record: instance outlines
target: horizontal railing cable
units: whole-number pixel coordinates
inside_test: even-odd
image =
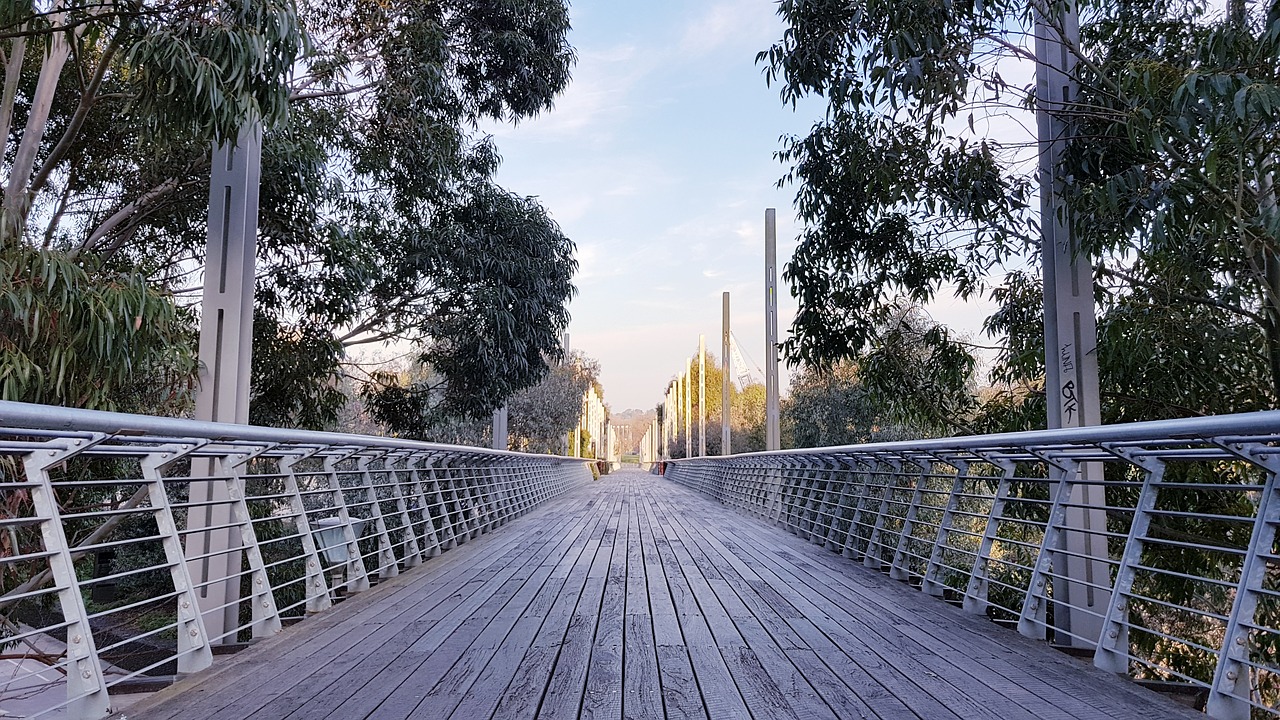
[[[1095,427],[791,450],[674,460],[665,465],[666,477],[744,513],[785,528],[792,533],[1033,637],[1091,652],[1098,667],[1147,680],[1182,682],[1204,689],[1209,716],[1230,720],[1280,716],[1280,507],[1275,476],[1280,469],[1280,410],[1259,413]]]
[[[431,557],[497,528],[592,477],[583,460],[368,436],[223,424],[0,402],[0,665],[0,715],[96,718],[110,714],[113,689],[139,677],[195,672],[211,665],[214,646],[252,642],[427,561]]]

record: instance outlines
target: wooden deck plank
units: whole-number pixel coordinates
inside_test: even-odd
[[[1106,698],[1098,706],[1096,678],[1110,676],[1058,653],[1045,653],[1045,645],[993,626],[987,620],[966,614],[940,602],[918,607],[899,602],[900,596],[917,593],[901,583],[849,563],[828,552],[828,557],[806,552],[803,559],[795,552],[802,548],[793,544],[788,551],[777,552],[777,564],[791,572],[806,572],[808,586],[815,589],[815,598],[824,598],[844,609],[835,613],[838,617],[889,618],[895,631],[910,637],[917,655],[954,664],[998,691],[1012,684],[1020,690],[1032,690],[1037,699],[1026,698],[1026,708],[1041,716],[1096,718],[1112,717],[1101,708],[1111,708]],[[1162,708],[1149,709],[1141,706],[1151,693],[1130,683],[1107,684],[1107,693],[1138,702],[1130,717],[1166,717]],[[1070,713],[1046,710],[1046,707],[1074,706]],[[947,628],[946,643],[938,638],[937,628]],[[1028,671],[1053,680],[1053,684],[1035,679]],[[1023,678],[1022,683],[1001,682],[1013,677]],[[1077,672],[1062,675],[1067,667]],[[1010,693],[1025,698],[1025,692]]]
[[[637,720],[661,720],[665,717],[658,664],[657,645],[648,588],[650,581],[659,582],[661,576],[649,577],[641,537],[641,527],[644,522],[643,512],[634,493],[629,496],[629,510],[627,532],[626,590],[623,647],[623,717]]]
[[[233,658],[213,671],[194,676],[128,710],[130,720],[187,718],[454,718],[458,720],[545,718],[818,718],[1099,720],[1108,717],[1177,719],[1203,717],[1156,695],[942,603],[824,549],[649,475],[622,471],[555,500],[491,534],[481,535]]]
[[[306,623],[308,642],[302,646],[281,642],[284,635],[271,639],[206,676],[218,675],[220,682],[202,683],[197,693],[211,720],[249,717],[282,695],[306,697],[322,685],[323,679],[298,670],[315,660],[338,669],[358,662],[363,656],[358,649],[363,646],[379,646],[396,636],[407,636],[404,626],[432,622],[429,614],[439,600],[475,583],[482,584],[527,551],[531,537],[494,537],[495,542],[443,554],[430,560],[433,571],[414,583],[405,573],[371,591],[352,596],[341,606],[345,612],[328,612]],[[364,615],[377,605],[376,616],[359,623],[352,623],[349,613]],[[568,503],[564,509],[570,513],[587,513],[587,502]],[[180,706],[156,718],[185,718],[191,716]],[[530,529],[551,539],[550,529],[537,527]],[[303,684],[308,686],[300,692],[296,686]]]
[[[659,518],[647,497],[643,503],[654,545],[666,583],[667,597],[671,602],[677,626],[675,630],[668,629],[666,633],[679,632],[685,643],[682,648],[687,655],[693,682],[701,702],[701,711],[713,720],[746,717],[750,714],[719,650],[684,571],[663,526],[663,518]],[[664,685],[664,699],[667,694],[666,687],[671,687],[673,693],[692,701],[694,693],[678,678]],[[666,705],[669,716],[678,717],[683,713],[698,714],[677,699]],[[671,668],[678,673],[683,669],[675,654],[671,653]],[[660,660],[660,675],[665,664]],[[663,650],[659,645],[660,659]]]
[[[1125,698],[1124,717],[1168,717],[1164,697],[1152,707],[1153,694],[1132,684],[1120,681],[1047,649],[1043,643],[1036,643],[933,599],[924,597],[901,583],[847,561],[830,552],[816,552],[803,538],[761,527],[738,527],[732,537],[724,529],[718,531],[726,543],[747,552],[767,559],[770,541],[787,546],[774,563],[774,568],[786,574],[806,565],[800,558],[817,565],[804,584],[810,591],[810,599],[826,598],[816,617],[831,616],[829,630],[840,635],[841,647],[851,647],[845,628],[855,624],[865,628],[871,647],[910,650],[886,657],[914,657],[918,672],[903,673],[914,680],[960,674],[952,688],[937,698],[940,703],[955,708],[955,697],[980,696],[987,701],[961,714],[966,717],[1003,711],[1002,717],[1086,718],[1115,717],[1097,712],[1098,679],[1105,676],[1108,697],[1102,703],[1113,710]],[[1052,678],[1056,688],[1046,688],[1043,682],[1035,684],[1035,689],[1048,690],[1046,698],[1032,695],[1023,687],[1005,695],[999,691],[1008,685],[1006,677],[1028,666],[1045,666],[1044,677]],[[1004,654],[1004,662],[987,650],[1001,648],[990,638],[1007,634],[1016,645],[1030,645],[1027,656]],[[923,629],[929,642],[917,642],[912,632]],[[937,683],[920,683],[936,694]],[[894,691],[907,694],[901,685]],[[1064,668],[1075,671],[1061,676]],[[985,640],[981,644],[974,642],[977,636]]]
[[[1001,709],[1003,717],[1031,720],[1030,716],[1017,707],[1012,707],[1001,697],[983,697],[978,685],[969,682],[964,689],[955,687],[907,654],[899,652],[874,652],[875,648],[897,649],[903,639],[891,632],[880,633],[881,643],[856,642],[845,630],[849,623],[830,620],[825,608],[815,607],[808,598],[816,591],[797,582],[791,577],[783,578],[758,564],[754,569],[734,554],[730,547],[738,548],[730,538],[721,543],[723,528],[708,522],[703,529],[703,539],[708,547],[708,554],[726,567],[725,572],[740,574],[739,584],[764,585],[775,588],[775,594],[785,592],[789,599],[782,599],[793,612],[796,604],[806,609],[803,613],[795,613],[791,620],[806,619],[840,635],[836,646],[840,648],[867,648],[873,651],[859,654],[863,662],[874,662],[878,672],[884,674],[890,666],[893,670],[893,691],[903,695],[909,706],[920,710],[935,705],[927,714],[936,717],[945,717],[948,712],[963,717],[979,716],[984,710],[983,701],[996,703],[991,709]],[[765,545],[773,539],[773,533],[756,535],[753,528],[738,527],[736,531],[739,537],[760,537],[760,543]],[[855,620],[866,628],[879,627],[877,618],[871,614]],[[930,703],[919,690],[931,695],[935,703]],[[937,678],[934,682],[920,682],[922,678]],[[757,612],[768,613],[769,607],[762,607]]]
[[[609,523],[587,573],[586,582],[570,616],[567,627],[563,633],[538,714],[538,718],[577,718],[581,709],[602,602],[618,540],[620,522],[624,505],[621,494],[617,494],[616,501],[609,507]]]
[[[581,718],[617,718],[622,716],[623,690],[623,663],[624,619],[627,584],[627,549],[631,508],[630,500],[624,500],[619,517],[619,524],[605,582],[592,645],[580,713]]]
[[[368,648],[363,661],[355,668],[336,673],[330,664],[313,673],[309,685],[319,685],[319,690],[303,708],[291,715],[277,712],[269,705],[262,710],[269,716],[300,720],[310,717],[352,718],[369,716],[397,687],[406,687],[411,692],[422,692],[435,686],[466,650],[488,627],[498,611],[528,586],[530,595],[538,588],[528,583],[544,557],[561,555],[592,516],[583,513],[573,524],[561,525],[562,532],[542,532],[540,541],[522,555],[512,555],[508,564],[483,584],[473,582],[443,600],[433,610],[431,627],[423,632],[410,632],[395,637],[387,644]],[[387,646],[401,647],[405,639],[410,643],[399,653],[388,653]],[[390,711],[378,710],[379,717],[391,717]],[[390,660],[381,666],[372,657]]]
[[[562,584],[550,579],[556,568],[573,557],[574,547],[580,553],[600,520],[598,515],[592,514],[572,524],[566,524],[563,537],[547,550],[518,560],[520,568],[500,591],[493,595],[432,653],[430,658],[416,667],[396,687],[394,674],[378,678],[387,690],[385,699],[374,705],[379,718],[420,717],[446,717],[471,693],[475,684],[484,679],[477,697],[500,696],[510,678],[499,678],[500,672],[488,669],[493,661],[518,652],[523,655]],[[338,707],[331,715],[336,718],[359,716],[368,703],[358,707]],[[504,601],[504,588],[516,582],[520,583],[517,591]],[[375,696],[380,691],[369,691],[361,695]],[[482,714],[487,717],[492,711],[491,706]]]
[[[589,532],[573,544],[570,552],[553,565],[548,564],[548,582],[538,596],[513,618],[514,624],[483,670],[453,709],[453,716],[468,720],[493,716],[505,704],[504,713],[527,717],[535,714],[545,691],[546,681],[556,653],[550,648],[535,648],[534,643],[546,624],[553,621],[552,611],[561,597],[575,599],[579,597],[586,569],[593,558],[607,521],[607,516],[597,514]],[[424,703],[415,710],[414,717],[445,717],[444,713],[434,711]],[[573,567],[582,567],[575,585]]]

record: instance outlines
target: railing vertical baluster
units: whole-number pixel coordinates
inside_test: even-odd
[[[103,440],[105,436],[99,435],[93,438],[59,439],[46,443],[47,449],[32,452],[23,460],[26,478],[40,483],[30,490],[34,516],[38,519],[45,550],[51,552],[48,561],[66,626],[67,648],[67,713],[73,717],[88,718],[106,717],[111,711],[103,670],[66,535],[49,471],[64,461]]]
[[[204,445],[208,441],[193,441],[187,444],[160,447],[140,460],[141,477],[147,482],[150,504],[161,539],[161,543],[175,591],[177,669],[179,673],[195,673],[212,665],[212,652],[194,591],[194,584],[187,565],[181,537],[172,510],[162,471]]]
[[[863,560],[865,566],[880,571],[883,567],[883,546],[882,538],[885,522],[902,467],[897,461],[880,457],[874,457],[872,476],[883,476],[889,478],[881,487],[880,505],[875,517],[875,521],[870,534]],[[889,465],[893,471],[889,473],[883,473],[878,470],[884,465]]]
[[[767,462],[761,458],[746,466],[747,475],[750,479],[750,504],[749,509],[752,514],[761,519],[767,519],[770,501]]]
[[[719,482],[725,489],[726,496],[725,504],[734,507],[740,507],[741,505],[736,493],[731,490],[733,486],[732,469],[728,463],[721,463],[717,466],[712,468],[712,472],[719,470]]]
[[[411,459],[401,452],[393,458],[388,457],[385,464],[392,479],[391,489],[402,532],[402,543],[405,569],[412,568],[421,564],[423,560],[422,551],[409,512],[409,505],[404,493],[404,485],[412,483]],[[407,474],[410,478],[408,483],[402,478]],[[400,467],[393,466],[398,462]]]
[[[1046,618],[1051,574],[1057,565],[1055,561],[1065,523],[1066,507],[1079,472],[1079,462],[1065,458],[1051,459],[1046,456],[1045,461],[1051,478],[1057,477],[1050,485],[1052,500],[1044,531],[1019,617],[1018,631],[1029,638],[1044,640],[1047,634]]]
[[[316,449],[304,454],[283,456],[279,460],[279,466],[285,483],[285,487],[303,551],[306,578],[304,583],[306,599],[305,612],[310,613],[320,612],[332,607],[332,600],[324,575],[324,565],[316,545],[311,524],[301,492],[295,468],[296,464],[313,456]]]
[[[910,503],[903,519],[903,523],[889,571],[890,578],[897,580],[909,581],[911,575],[908,547],[914,535],[916,520],[923,497],[924,488],[931,469],[931,464],[928,459],[914,458],[910,460],[920,468],[920,472],[916,477]]]
[[[1133,585],[1146,543],[1152,516],[1159,496],[1159,484],[1163,479],[1167,465],[1159,459],[1136,456],[1123,450],[1113,450],[1116,454],[1132,463],[1144,472],[1144,478],[1118,569],[1112,593],[1107,605],[1094,655],[1094,666],[1116,673],[1127,674],[1129,668],[1128,597]]]
[[[240,469],[272,446],[263,446],[252,452],[221,456],[218,460],[230,500],[231,522],[238,525],[240,546],[249,567],[251,619],[251,634],[254,639],[269,637],[281,631],[282,625],[250,511],[246,499],[246,485]],[[229,640],[235,641],[234,629]]]
[[[1223,447],[1264,470],[1266,478],[1257,501],[1256,513],[1247,552],[1241,564],[1240,575],[1225,630],[1206,706],[1206,713],[1216,720],[1249,720],[1252,713],[1248,697],[1252,692],[1251,672],[1246,662],[1252,649],[1250,625],[1254,624],[1261,589],[1265,582],[1268,569],[1267,556],[1271,555],[1276,544],[1277,527],[1280,523],[1280,498],[1275,497],[1280,490],[1277,484],[1277,475],[1280,471],[1280,462],[1273,454],[1276,448],[1240,443],[1222,443]]]
[[[369,589],[370,583],[363,556],[359,546],[359,541],[354,532],[350,515],[339,475],[338,464],[352,455],[349,451],[343,454],[326,456],[324,462],[326,475],[330,489],[333,507],[337,510],[343,532],[344,542],[347,552],[345,586],[349,592],[357,592]]]
[[[443,541],[441,549],[446,550],[456,547],[459,543],[454,521],[454,511],[451,507],[449,498],[446,494],[447,486],[451,485],[449,470],[451,458],[441,458],[432,464],[429,474],[431,480],[433,504],[439,511],[440,526],[439,531]]]
[[[865,560],[869,546],[859,547],[866,504],[870,496],[870,485],[871,471],[867,461],[863,458],[849,457],[850,472],[854,472],[858,488],[853,512],[842,553],[845,558],[857,560],[860,554]]]
[[[792,524],[792,532],[812,543],[815,537],[814,528],[819,524],[823,492],[819,485],[826,486],[819,474],[821,460],[817,458],[806,458],[803,472],[799,475],[795,520]]]
[[[505,480],[502,465],[489,460],[484,467],[484,476],[487,483],[481,487],[481,491],[478,499],[482,509],[481,518],[481,532],[486,532],[498,526],[497,511],[497,501],[499,488]]]
[[[845,546],[845,542],[839,539],[841,530],[838,523],[846,523],[844,531],[846,542],[848,535],[849,528],[847,524],[849,519],[846,515],[847,508],[845,504],[850,485],[843,472],[845,466],[840,456],[834,456],[831,461],[831,466],[827,473],[832,481],[837,483],[839,489],[836,495],[835,503],[832,508],[828,530],[825,541],[825,548],[830,551],[839,552]]]
[[[953,526],[955,516],[968,474],[969,462],[962,459],[948,458],[943,460],[956,469],[950,493],[939,526],[922,581],[921,590],[927,594],[942,597],[945,593],[946,583],[940,579],[943,566],[943,559]]]
[[[963,600],[963,610],[975,614],[985,614],[988,606],[988,599],[991,556],[998,533],[1016,469],[1016,464],[1009,460],[987,458],[989,462],[1003,472],[993,495],[985,529],[977,551],[974,558],[974,562]]]
[[[783,470],[786,466],[786,460],[769,460],[770,466],[766,475],[767,501],[766,519],[776,525],[780,523],[782,508],[782,498]]]
[[[388,463],[385,455],[377,456],[362,455],[357,459],[358,475],[368,503],[378,547],[378,559],[375,571],[380,581],[397,576],[399,572],[399,564],[381,508],[381,503],[378,492],[378,484],[374,480],[374,471],[370,469],[370,464],[377,459],[383,463],[383,469],[378,472],[386,474]]]
[[[459,472],[461,485],[455,484],[455,497],[461,496],[461,504],[464,509],[462,517],[466,528],[468,541],[480,535],[481,524],[478,491],[480,484],[484,477],[483,469],[475,456],[468,456],[463,467]]]

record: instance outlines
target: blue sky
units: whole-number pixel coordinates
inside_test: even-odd
[[[578,0],[571,5],[572,41],[579,57],[572,84],[550,113],[515,127],[489,127],[505,160],[498,181],[517,193],[537,196],[579,248],[578,295],[572,303],[571,346],[601,361],[606,402],[616,411],[632,408],[650,409],[661,402],[666,383],[684,368],[684,359],[696,352],[699,333],[706,335],[709,349],[719,355],[721,292],[731,292],[733,330],[749,358],[763,365],[763,224],[765,207],[778,208],[779,268],[789,257],[799,230],[792,209],[793,189],[774,187],[786,169],[772,158],[782,135],[803,133],[823,111],[817,102],[785,108],[756,65],[754,56],[782,35],[773,0],[620,3],[615,0]],[[973,310],[944,306],[934,308],[935,318],[973,328],[981,320]],[[784,338],[795,308],[785,287],[781,288],[780,333]]]

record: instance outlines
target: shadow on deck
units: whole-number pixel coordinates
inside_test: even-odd
[[[938,601],[787,533],[763,525],[664,480],[635,471],[621,471],[550,502],[499,531],[472,541],[248,650],[222,666],[189,678],[127,710],[129,720],[176,718],[594,718],[900,718],[912,720],[1083,718],[1204,718],[1162,696]]]

